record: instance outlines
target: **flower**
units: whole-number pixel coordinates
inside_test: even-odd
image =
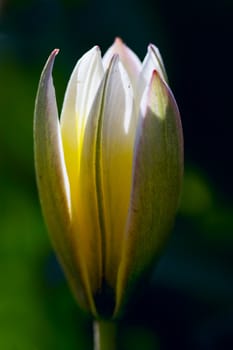
[[[58,116],[56,100],[52,79],[52,69],[57,49],[52,52],[42,72],[35,104],[34,131],[35,166],[40,199],[44,217],[57,255],[74,294],[80,305],[95,316],[117,316],[128,292],[143,273],[158,257],[171,229],[177,208],[181,185],[183,165],[183,150],[182,131],[179,113],[175,100],[169,87],[163,62],[158,49],[153,45],[149,45],[147,54],[142,64],[138,58],[118,37],[101,60],[100,48],[96,46],[81,57],[73,71],[66,90],[60,120]]]

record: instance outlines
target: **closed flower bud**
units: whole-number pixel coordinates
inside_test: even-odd
[[[98,46],[93,48],[81,57],[73,71],[67,87],[60,118],[58,114],[55,93],[52,80],[52,68],[58,49],[52,52],[43,70],[36,99],[34,125],[34,142],[36,173],[40,199],[44,217],[56,252],[72,290],[79,304],[95,317],[102,316],[116,317],[129,291],[158,256],[167,239],[172,226],[177,208],[181,185],[183,166],[183,153],[182,132],[179,112],[174,98],[168,85],[165,69],[158,49],[151,44],[148,48],[148,52],[142,64],[132,51],[118,37],[102,59]]]

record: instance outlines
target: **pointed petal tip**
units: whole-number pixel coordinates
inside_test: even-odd
[[[159,76],[159,73],[155,68],[152,72],[152,79],[156,77],[157,76]]]
[[[147,51],[151,50],[153,44],[151,43],[149,43],[147,47]]]
[[[160,83],[166,87],[166,91],[168,88],[168,86],[161,75],[162,74],[158,71],[160,70],[154,69],[153,69],[150,82],[149,85],[150,87],[153,83],[153,82],[157,80]]]
[[[150,43],[147,48],[147,54],[144,60],[144,64],[150,71],[153,65],[153,68],[157,69],[159,73],[161,78],[163,78],[167,83],[168,81],[168,80],[165,68],[161,54],[158,48],[158,47],[151,43]]]
[[[54,61],[55,57],[56,57],[60,50],[57,48],[53,50],[50,55],[47,61],[47,62],[46,66],[50,64],[51,65],[51,69],[52,68]]]
[[[123,40],[119,37],[117,37],[119,36],[115,37],[114,44],[116,44],[120,45],[124,44]]]
[[[152,48],[156,48],[158,51],[158,47],[152,43],[149,43],[147,49],[149,50],[147,51],[152,50],[154,49]]]
[[[161,81],[162,81],[159,71],[157,69],[153,69],[152,74],[151,72],[151,77],[148,83],[147,88],[150,90],[152,88],[153,84],[156,80]]]
[[[88,58],[89,59],[91,57],[97,56],[101,56],[101,51],[99,46],[97,45],[94,46],[89,50],[81,56],[82,57],[78,60],[77,64],[80,64],[78,63],[84,61]]]
[[[97,51],[95,52],[100,52],[101,51],[99,45],[95,45],[93,48],[93,50]]]
[[[55,56],[59,53],[60,49],[56,48],[52,51],[51,55],[54,56]]]
[[[163,119],[166,108],[171,95],[170,90],[166,83],[161,76],[161,74],[156,68],[152,70],[150,78],[142,96],[140,107],[141,112],[144,119],[147,115],[149,109],[158,117]]]
[[[51,78],[53,66],[56,55],[59,53],[59,49],[57,48],[53,50],[49,56],[41,74],[41,79],[39,85],[39,86],[50,79]],[[38,91],[39,93],[39,90]]]
[[[113,44],[113,47],[115,47],[116,52],[122,53],[123,52],[126,50],[129,50],[128,46],[125,43],[121,38],[117,36],[117,38],[116,36]]]
[[[147,48],[148,52],[151,52],[155,54],[157,58],[157,59],[161,59],[160,55],[161,56],[159,48],[154,44],[153,43],[149,43],[148,47]]]
[[[87,53],[82,56],[80,60],[82,60],[83,57],[86,57],[86,55],[91,55],[89,54],[94,55],[97,57],[100,57],[101,59],[101,50],[99,46],[97,45],[96,45],[91,49],[87,52]]]
[[[116,36],[112,46],[114,49],[114,51],[119,53],[119,54],[126,49],[127,46],[126,45],[121,38],[117,36],[117,38]]]

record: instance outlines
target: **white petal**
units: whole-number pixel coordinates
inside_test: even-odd
[[[128,47],[124,44],[120,38],[116,38],[114,43],[108,50],[103,57],[103,63],[105,70],[108,68],[112,58],[114,54],[118,54],[122,63],[128,74],[134,89],[136,88],[136,83],[138,79],[140,72],[142,68],[142,64],[141,62],[135,53]]]
[[[158,62],[158,67],[159,65],[160,70],[158,69],[159,72],[161,76],[166,81],[167,81],[167,77],[165,68],[163,60],[159,50],[155,45],[151,44],[148,47],[148,51],[152,51],[151,52],[154,56],[154,61],[157,62]]]
[[[83,145],[85,129],[90,111],[104,74],[99,47],[94,47],[83,56],[78,62],[72,74],[67,88],[61,116],[61,123],[62,139],[66,164],[71,191],[72,215],[72,224],[75,228],[76,234],[76,238],[74,244],[78,253],[81,257],[82,261],[82,267],[86,272],[87,280],[93,293],[99,288],[101,276],[101,266],[100,245],[95,244],[95,223],[92,223],[92,218],[86,222],[86,212],[82,207],[84,206],[83,201],[88,201],[88,199],[81,196],[83,181],[83,176],[81,160],[83,152]],[[92,174],[85,174],[85,177],[92,177]]]
[[[111,287],[115,288],[117,272],[121,254],[121,248],[128,210],[131,184],[133,147],[135,128],[135,121],[133,113],[133,100],[132,87],[126,72],[119,61],[119,57],[115,56],[112,61],[103,83],[103,94],[99,96],[100,102],[95,104],[102,107],[92,111],[93,114],[88,121],[85,135],[84,146],[84,159],[81,171],[90,174],[94,164],[96,173],[95,177],[98,206],[102,239],[104,272],[106,281]],[[89,161],[90,166],[85,165],[87,161],[93,154],[96,156],[95,160]],[[93,139],[95,143],[92,150],[88,149]],[[89,194],[94,191],[87,190]]]
[[[69,154],[74,154],[77,162],[80,157],[82,139],[83,133],[89,112],[102,78],[103,76],[103,69],[99,47],[95,47],[87,52],[78,62],[74,69],[67,87],[62,110],[61,115],[61,126],[63,143],[65,150],[65,158],[69,159]],[[72,164],[78,169],[79,165]],[[69,160],[69,164],[75,162]],[[70,173],[69,168],[67,173]],[[77,151],[79,154],[77,157]]]
[[[76,107],[76,112],[79,118],[87,118],[94,100],[96,93],[98,89],[104,73],[99,47],[96,46],[91,50],[84,55],[80,60],[79,65],[79,69],[77,75],[77,84]],[[85,124],[86,120],[83,121],[84,124],[83,126],[85,129]]]
[[[158,49],[156,46],[152,44],[148,46],[148,50],[147,55],[146,55],[142,65],[142,69],[140,75],[137,86],[137,100],[140,101],[145,89],[145,88],[150,82],[152,75],[153,71],[156,70],[165,81],[167,81],[167,77],[164,65],[162,59],[162,58]]]
[[[155,45],[151,44],[148,47],[148,52],[143,62],[142,70],[144,75],[145,76],[147,81],[150,82],[151,76],[151,72],[152,74],[153,70],[157,70],[162,78],[166,81],[167,81],[167,77],[166,73],[161,54],[160,54],[159,50]]]
[[[132,86],[126,72],[121,64],[116,57],[111,66],[107,82],[103,104],[102,120],[101,153],[102,196],[106,230],[106,277],[109,282],[115,283],[116,275],[122,252],[122,244],[128,212],[130,198],[132,171],[133,148],[136,124],[136,120],[134,115]]]
[[[76,200],[77,192],[78,177],[80,165],[80,159],[82,151],[83,135],[85,126],[90,109],[103,76],[103,70],[99,48],[95,47],[87,52],[78,62],[72,74],[67,87],[61,115],[61,125],[62,139],[67,170],[71,188],[72,202]]]

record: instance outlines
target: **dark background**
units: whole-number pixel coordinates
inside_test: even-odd
[[[233,349],[233,239],[232,132],[233,124],[232,101],[232,70],[233,4],[232,0],[212,1],[208,0],[186,1],[138,1],[128,0],[110,1],[40,0],[0,1],[0,244],[0,349],[9,350],[43,349],[47,350],[92,349],[91,320],[79,310],[71,296],[50,245],[40,212],[34,175],[32,128],[34,101],[41,69],[53,48],[57,47],[61,49],[55,63],[54,74],[58,103],[60,109],[67,81],[74,65],[79,57],[92,46],[98,44],[104,53],[116,36],[120,36],[143,60],[149,42],[155,43],[162,53],[172,89],[175,95],[181,112],[185,142],[185,173],[182,199],[173,234],[166,250],[145,290],[133,298],[119,326],[119,349],[159,349],[163,350],[184,349]]]

